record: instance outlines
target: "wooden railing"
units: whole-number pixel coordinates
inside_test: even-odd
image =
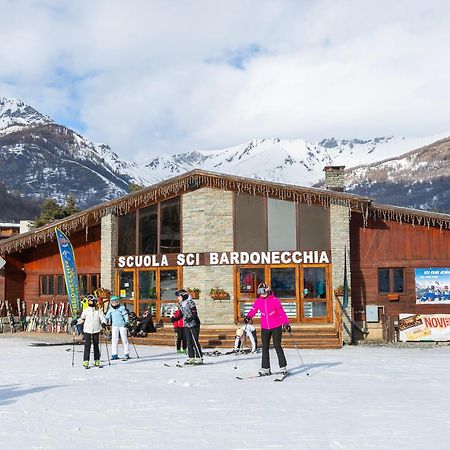
[[[337,335],[339,343],[342,348],[343,345],[343,332],[342,311],[342,306],[340,302],[339,298],[336,294],[335,296],[334,309],[334,321]]]

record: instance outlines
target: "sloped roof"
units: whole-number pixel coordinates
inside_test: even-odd
[[[242,194],[271,197],[306,204],[320,204],[327,207],[333,204],[344,206],[351,210],[362,214],[365,224],[368,217],[381,218],[405,222],[410,222],[417,225],[438,226],[442,229],[450,229],[450,215],[385,205],[373,205],[371,198],[348,193],[316,188],[272,182],[223,174],[196,169],[118,198],[81,211],[68,217],[23,234],[12,237],[0,242],[0,254],[12,253],[47,242],[55,240],[54,227],[59,228],[68,235],[72,233],[98,224],[104,216],[109,214],[122,215],[139,208],[194,190],[205,187],[236,192]]]

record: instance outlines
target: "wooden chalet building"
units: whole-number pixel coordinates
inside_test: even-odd
[[[391,332],[400,314],[450,314],[450,302],[418,302],[416,296],[416,269],[450,268],[450,215],[375,204],[369,198],[345,193],[343,189],[343,167],[326,167],[328,189],[307,188],[195,170],[72,215],[68,218],[0,242],[0,255],[7,261],[0,273],[0,299],[9,299],[13,305],[19,297],[28,304],[67,299],[60,257],[54,231],[56,225],[68,235],[74,247],[79,278],[84,293],[92,292],[100,286],[111,290],[135,313],[150,307],[156,322],[166,323],[176,303],[175,292],[180,286],[200,291],[196,301],[202,323],[202,334],[214,344],[234,336],[235,325],[249,308],[256,296],[256,285],[265,280],[282,301],[301,347],[338,347],[343,343],[358,339],[378,339]],[[344,282],[344,265],[347,269],[350,294],[346,307],[342,310],[339,288]]]

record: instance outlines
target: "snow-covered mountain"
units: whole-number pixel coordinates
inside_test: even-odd
[[[450,213],[450,138],[445,138],[414,150],[405,154],[368,165],[361,165],[346,172],[346,191],[368,196],[380,203],[405,206],[421,209]]]
[[[125,194],[132,179],[127,173],[137,165],[121,160],[106,144],[95,144],[74,131],[56,123],[49,117],[41,114],[31,107],[15,99],[1,98],[0,103],[0,178],[8,190],[18,192],[33,199],[54,198],[60,203],[64,203],[69,192],[75,196],[78,206],[85,207]]]
[[[221,173],[305,186],[320,185],[324,177],[323,168],[327,165],[346,165],[350,191],[366,195],[380,202],[450,212],[449,202],[445,203],[446,195],[439,190],[448,187],[450,180],[449,167],[450,155],[448,146],[444,143],[439,152],[434,152],[430,145],[447,137],[450,133],[420,138],[381,137],[370,139],[351,139],[347,140],[325,139],[316,142],[304,140],[258,139],[233,147],[209,151],[189,151],[173,155],[162,155],[140,165],[120,159],[108,145],[93,143],[76,132],[56,123],[49,117],[18,100],[2,98],[0,102],[0,178],[8,189],[34,199],[55,198],[63,204],[68,193],[73,193],[80,208],[86,207],[126,194],[131,182],[143,185],[150,185],[197,168]],[[411,155],[418,149],[425,149],[415,157]],[[427,184],[427,189],[420,189],[421,180]],[[433,186],[428,183],[440,174]],[[432,170],[440,165],[441,170]]]
[[[210,151],[195,151],[182,153],[174,155],[163,155],[148,162],[139,172],[144,179],[159,181],[174,176],[195,168],[201,168],[212,171],[242,176],[305,186],[312,186],[324,179],[323,167],[327,165],[345,165],[347,168],[374,163],[385,159],[395,157],[441,139],[450,135],[450,133],[445,133],[441,135],[413,139],[390,137],[380,137],[366,140],[358,139],[347,140],[325,139],[315,142],[298,139],[294,140],[268,139],[254,140],[248,143],[225,149]]]

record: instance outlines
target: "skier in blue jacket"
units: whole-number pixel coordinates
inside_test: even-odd
[[[125,360],[129,360],[129,352],[128,331],[129,315],[124,305],[120,305],[119,298],[116,296],[111,296],[110,301],[110,306],[102,323],[102,327],[106,329],[106,321],[111,321],[112,350],[112,360],[118,359],[118,345],[119,333],[124,347]]]

